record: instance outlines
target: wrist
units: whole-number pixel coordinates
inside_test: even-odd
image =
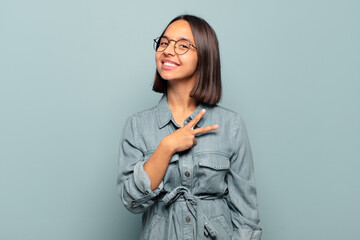
[[[176,150],[173,146],[168,140],[166,137],[160,142],[160,147],[162,148],[164,152],[167,152],[171,157],[176,151]]]

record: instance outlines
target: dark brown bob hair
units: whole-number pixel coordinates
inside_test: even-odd
[[[198,59],[196,71],[199,71],[193,88],[190,93],[190,96],[196,99],[197,101],[212,105],[216,104],[220,101],[222,93],[220,59],[218,40],[215,32],[211,26],[202,18],[195,16],[185,14],[187,15],[180,15],[174,18],[167,26],[160,36],[161,38],[170,24],[178,20],[184,20],[188,22],[191,28],[197,49]],[[156,72],[152,90],[156,92],[163,93],[167,93],[167,81],[161,77],[157,70]]]

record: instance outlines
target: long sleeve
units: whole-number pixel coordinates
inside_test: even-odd
[[[258,224],[260,220],[259,217],[257,197],[254,174],[254,169],[252,152],[249,141],[244,121],[238,113],[235,119],[235,125],[232,134],[232,138],[234,146],[234,154],[231,156],[230,163],[231,161],[230,170],[227,177],[229,193],[228,202],[231,212],[231,217],[234,228],[233,239],[250,240],[261,240],[262,229]]]
[[[146,160],[143,153],[136,142],[138,135],[136,127],[136,117],[133,115],[128,117],[123,128],[119,150],[118,161],[118,177],[117,179],[118,193],[125,207],[132,213],[141,213],[143,212],[154,203],[153,198],[159,194],[163,187],[163,182],[161,182],[158,188],[152,191],[151,188],[151,182],[147,174],[144,169],[144,164]]]

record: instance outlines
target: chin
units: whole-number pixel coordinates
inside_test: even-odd
[[[173,80],[174,78],[174,77],[170,75],[172,74],[165,74],[159,73],[162,79],[167,80]]]
[[[167,76],[163,77],[162,78],[162,79],[168,81],[172,81],[176,80],[176,79],[169,77],[165,77]]]

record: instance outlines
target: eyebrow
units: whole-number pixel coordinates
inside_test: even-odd
[[[180,38],[176,40],[186,40],[190,42],[191,43],[193,42],[188,39],[183,37]],[[161,37],[168,39],[169,39],[169,37],[165,35],[164,35]]]

